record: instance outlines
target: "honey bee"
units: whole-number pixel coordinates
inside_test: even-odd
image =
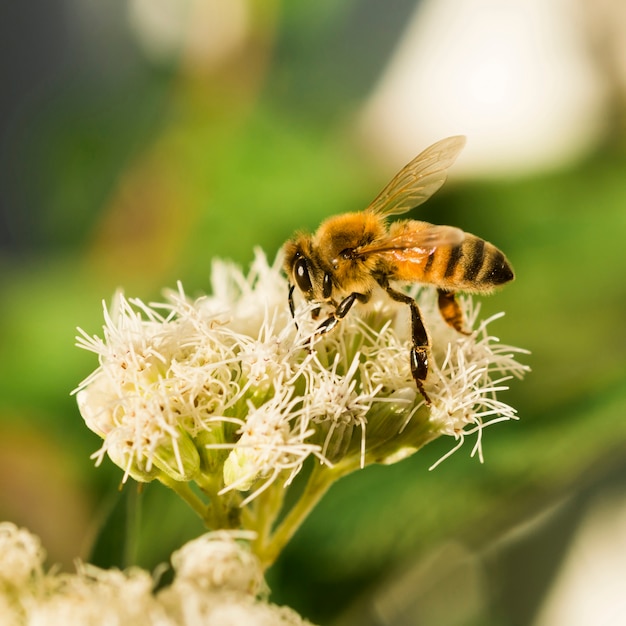
[[[298,233],[284,245],[284,268],[289,278],[289,307],[294,315],[293,293],[296,286],[307,300],[331,306],[331,314],[317,327],[316,334],[324,334],[333,330],[357,302],[367,303],[376,287],[380,287],[395,301],[410,307],[412,345],[410,353],[410,365],[413,378],[426,403],[430,405],[430,399],[424,388],[429,362],[429,339],[417,304],[413,298],[391,285],[397,282],[415,282],[436,286],[438,293],[438,306],[443,319],[458,332],[467,334],[461,309],[455,297],[457,291],[485,294],[514,279],[514,273],[504,254],[492,244],[459,228],[406,219],[387,225],[387,218],[404,213],[426,201],[444,184],[448,170],[465,144],[465,136],[452,136],[437,142],[424,150],[402,169],[364,211],[332,216],[322,223],[315,234]]]

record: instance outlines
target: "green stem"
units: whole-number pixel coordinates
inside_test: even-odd
[[[340,476],[336,473],[337,468],[330,468],[320,465],[316,465],[303,492],[297,502],[290,510],[271,536],[258,545],[257,554],[265,570],[273,564],[284,547],[293,536],[304,520],[332,484]]]
[[[176,481],[170,478],[164,472],[163,475],[159,477],[160,482],[170,488],[180,496],[200,517],[206,524],[207,520],[208,509],[207,504],[202,501],[193,491],[190,486],[189,483]]]
[[[250,515],[246,520],[248,525],[244,527],[257,531],[257,538],[253,544],[253,550],[258,553],[263,551],[263,547],[269,543],[271,530],[274,523],[283,505],[285,494],[285,489],[283,481],[277,482],[260,494],[255,500],[253,504],[253,511],[248,506],[246,509]]]
[[[206,477],[201,474],[196,478],[196,482],[201,490],[210,499],[203,519],[206,527],[211,530],[237,528],[241,526],[242,511],[240,504],[242,499],[240,494],[236,491],[232,491],[219,495],[219,492],[222,487],[222,483],[214,477]]]
[[[142,495],[140,488],[132,489],[126,491],[126,528],[123,561],[124,567],[128,567],[137,563],[137,557],[141,524]]]

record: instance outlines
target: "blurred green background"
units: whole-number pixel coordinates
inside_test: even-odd
[[[486,33],[501,33],[497,18],[520,31],[507,43],[529,48],[538,73],[518,63],[490,76],[471,54],[486,38],[472,40],[474,22],[455,23],[449,0],[376,2],[372,0],[306,3],[251,0],[176,0],[86,3],[42,0],[31,3],[4,3],[0,16],[2,93],[0,100],[0,516],[39,533],[52,561],[69,568],[77,555],[105,565],[135,563],[152,568],[202,529],[191,513],[160,485],[150,485],[139,495],[131,484],[119,493],[120,471],[107,462],[97,470],[89,458],[100,443],[83,425],[70,391],[97,366],[94,357],[73,347],[76,325],[96,334],[102,326],[102,303],[120,286],[130,295],[151,299],[180,279],[189,294],[208,290],[211,259],[219,255],[247,265],[257,244],[272,257],[296,228],[312,229],[329,214],[363,208],[402,164],[434,140],[455,133],[468,133],[468,147],[448,185],[415,216],[432,222],[456,224],[501,246],[516,269],[517,281],[482,304],[484,315],[501,310],[508,314],[492,328],[504,342],[529,349],[532,373],[505,395],[522,419],[485,431],[485,465],[469,458],[470,443],[431,473],[427,468],[451,447],[441,440],[396,466],[367,468],[335,485],[268,575],[273,599],[322,624],[552,625],[586,623],[567,620],[563,607],[575,607],[578,561],[625,581],[626,558],[613,570],[609,555],[626,554],[626,524],[610,526],[626,509],[626,294],[625,61],[616,42],[626,37],[626,21],[618,6],[600,8],[528,3],[518,22],[519,3],[501,4]],[[94,542],[105,519],[117,519],[120,536],[132,536],[132,550]],[[466,77],[475,68],[480,78],[461,99],[451,66]],[[533,83],[535,75],[552,73],[556,96]],[[431,90],[411,91],[428,80],[433,59],[439,67]],[[465,2],[463,10],[483,24],[479,3]],[[576,76],[594,77],[583,86],[589,100],[583,108]],[[614,595],[613,615],[625,616],[622,594]],[[385,102],[412,105],[405,118]],[[598,541],[613,527],[611,547]],[[543,48],[543,35],[562,49]],[[421,46],[412,58],[409,41],[418,40]],[[509,60],[494,48],[488,59]],[[468,35],[462,42],[452,36],[460,28]]]

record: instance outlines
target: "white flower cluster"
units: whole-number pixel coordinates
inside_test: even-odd
[[[125,570],[104,570],[88,564],[79,564],[75,574],[43,572],[44,553],[37,537],[9,522],[0,523],[0,626],[95,626],[100,624],[146,626],[303,626],[310,624],[291,609],[270,604],[265,599],[267,592],[260,564],[244,542],[252,538],[250,533],[221,531],[208,534],[188,543],[171,556],[175,577],[171,585],[155,593],[155,578],[140,568]]]
[[[500,344],[487,330],[491,320],[477,322],[478,310],[469,298],[460,298],[471,335],[461,335],[441,321],[432,289],[414,290],[430,335],[434,360],[425,386],[433,404],[427,407],[417,389],[410,373],[408,308],[381,297],[367,307],[357,305],[332,333],[315,338],[311,307],[299,306],[293,321],[287,303],[287,283],[280,270],[280,258],[272,266],[258,250],[249,275],[233,265],[216,261],[212,270],[213,295],[191,300],[180,289],[166,295],[166,302],[150,305],[118,294],[110,312],[105,308],[105,324],[102,338],[81,333],[77,345],[98,354],[100,367],[77,388],[78,405],[86,424],[104,440],[96,456],[99,462],[105,454],[137,481],[195,482],[208,493],[248,492],[244,504],[274,483],[289,484],[310,456],[327,468],[355,469],[369,463],[391,463],[403,458],[438,436],[447,435],[462,441],[469,434],[476,433],[479,453],[482,428],[495,421],[515,418],[515,410],[495,398],[511,376],[521,377],[527,369],[514,358],[521,350]]]

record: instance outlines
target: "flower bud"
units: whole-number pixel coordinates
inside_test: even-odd
[[[259,467],[257,459],[257,455],[253,449],[242,447],[237,447],[230,452],[224,464],[223,469],[223,476],[225,486],[234,488],[240,491],[248,491],[261,473]]]
[[[223,427],[219,424],[212,424],[209,429],[198,432],[193,438],[199,455],[201,470],[204,475],[214,475],[220,472],[224,462],[228,455],[228,450],[219,447],[225,444],[224,432]]]
[[[193,480],[200,470],[200,456],[192,438],[189,434],[182,430],[178,429],[177,435],[166,440],[155,448],[151,455],[152,462],[172,479],[181,482],[185,482]]]
[[[77,392],[76,398],[80,413],[89,429],[104,439],[116,426],[110,408],[113,397],[113,391],[110,382],[101,370],[92,380],[89,385]]]
[[[107,453],[110,459],[128,475],[138,482],[150,482],[159,476],[160,470],[153,465],[148,469],[147,464],[147,459],[139,454],[134,448],[132,434],[128,428],[119,428],[107,435]]]

